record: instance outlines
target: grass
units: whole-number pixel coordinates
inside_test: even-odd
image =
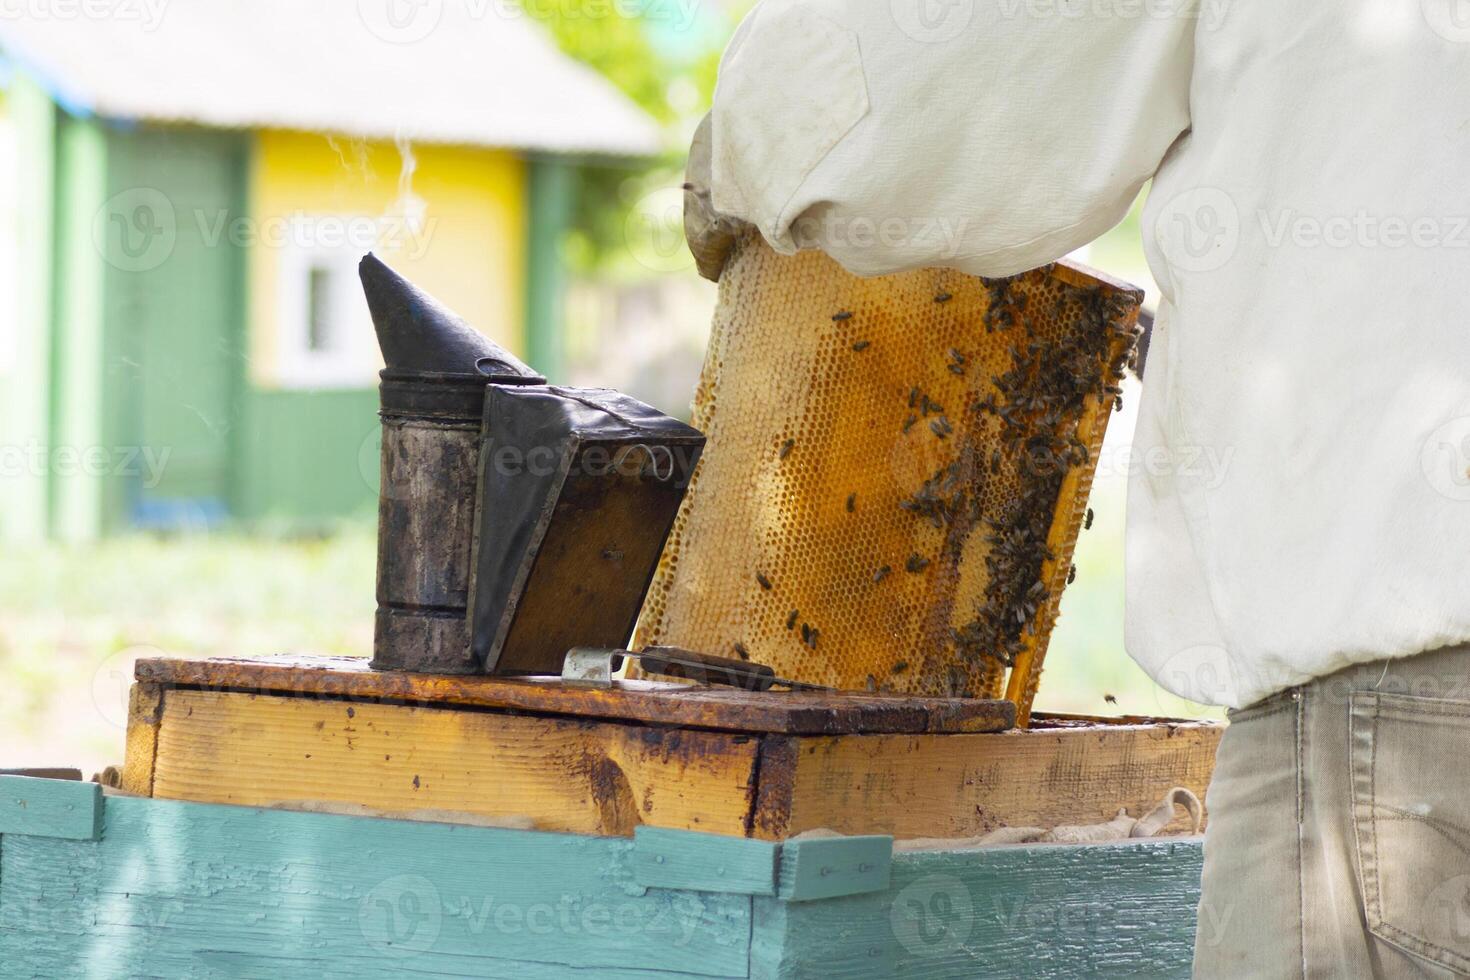
[[[350,527],[329,538],[302,541],[226,535],[176,537],[127,536],[85,546],[6,547],[0,557],[0,678],[0,766],[74,765],[89,773],[121,760],[131,662],[140,657],[253,655],[294,651],[366,655],[371,646],[376,544],[370,527]]]

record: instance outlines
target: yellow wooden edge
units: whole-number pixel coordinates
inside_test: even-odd
[[[638,824],[743,836],[753,797],[757,740],[743,735],[450,709],[176,689],[165,698],[152,781],[154,797],[216,803],[264,806],[310,803],[362,805],[384,814],[442,811],[499,819],[524,818],[533,829],[628,836]]]
[[[797,739],[785,789],[772,800],[767,793],[755,822],[757,835],[780,839],[820,828],[846,834],[888,834],[898,839],[975,837],[1001,827],[1050,827],[1107,821],[1123,808],[1136,817],[1148,812],[1175,786],[1187,787],[1203,800],[1223,726],[1201,723],[1021,731],[979,735],[879,735]]]
[[[1200,723],[1104,724],[1064,729],[941,735],[755,736],[459,709],[181,689],[136,693],[124,789],[132,793],[200,802],[368,813],[379,816],[484,823],[577,833],[629,835],[640,825],[778,840],[815,829],[899,837],[972,837],[1002,826],[1050,826],[1107,820],[1123,806],[1136,816],[1151,808],[1176,784],[1204,796],[1222,726]],[[145,705],[162,703],[161,713],[150,716]]]
[[[160,685],[140,682],[133,685],[129,695],[128,724],[125,743],[125,758],[116,787],[128,793],[143,796],[152,796],[153,773],[164,691]]]

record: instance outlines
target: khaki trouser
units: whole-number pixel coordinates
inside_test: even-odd
[[[1470,648],[1461,646],[1345,670],[1231,713],[1207,799],[1208,823],[1195,958],[1196,978],[1269,978],[1450,977],[1470,974]]]

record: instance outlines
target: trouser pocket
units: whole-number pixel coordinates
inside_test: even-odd
[[[1359,862],[1358,870],[1367,924],[1374,935],[1410,953],[1459,972],[1470,974],[1470,702],[1362,692],[1350,696],[1353,815]]]

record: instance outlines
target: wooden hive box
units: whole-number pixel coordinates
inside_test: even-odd
[[[1036,717],[1030,730],[1011,730],[1011,704],[957,699],[705,689],[652,681],[624,681],[615,689],[572,688],[552,680],[371,672],[362,659],[297,657],[259,660],[139,660],[120,787],[139,796],[254,806],[334,808],[396,816],[451,815],[454,820],[503,822],[540,830],[627,836],[643,826],[780,841],[815,829],[910,838],[966,838],[1003,826],[1048,826],[1105,821],[1123,807],[1140,816],[1177,784],[1204,796],[1222,727],[1215,724],[1135,718],[1104,720]]]
[[[780,843],[642,828],[633,838],[597,837],[103,795],[95,783],[0,776],[0,962],[7,977],[139,976],[384,978],[465,976],[559,980],[570,975],[655,980],[792,980],[824,976],[846,980],[1187,976],[1193,950],[1201,858],[1200,838],[967,850],[900,851],[887,836],[822,838]]]

